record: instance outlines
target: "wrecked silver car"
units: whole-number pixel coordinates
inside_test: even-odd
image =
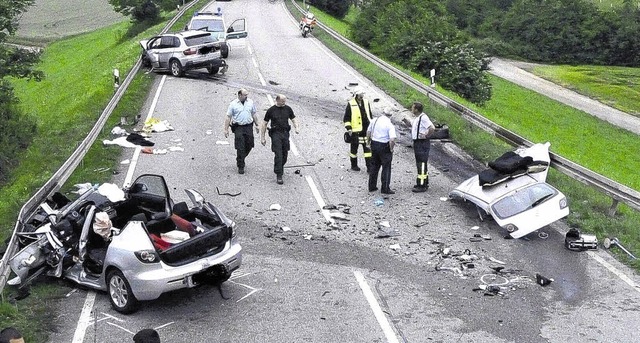
[[[175,77],[183,76],[186,70],[206,68],[209,74],[224,73],[228,67],[226,63],[221,57],[220,47],[215,36],[210,32],[193,30],[176,33],[165,33],[140,42],[142,49],[142,53],[141,57],[143,66],[150,67],[155,71],[168,71]]]
[[[112,306],[118,312],[131,313],[137,310],[140,301],[157,299],[163,293],[174,290],[194,287],[200,284],[218,284],[228,280],[234,270],[240,267],[242,260],[241,247],[236,238],[235,224],[216,207],[204,199],[197,191],[190,189],[185,190],[193,205],[189,207],[185,202],[173,203],[163,176],[146,174],[141,176],[124,192],[111,183],[87,188],[74,202],[59,193],[40,206],[41,211],[33,217],[22,232],[18,233],[22,248],[9,262],[15,276],[8,284],[24,287],[41,274],[65,278],[83,286],[107,292]]]
[[[549,142],[505,153],[496,160],[489,163],[490,168],[466,180],[449,193],[449,198],[460,199],[474,203],[477,206],[481,219],[485,213],[491,215],[498,225],[506,229],[512,238],[520,238],[569,215],[569,209],[566,197],[557,189],[545,182],[547,176],[550,159],[549,154]]]

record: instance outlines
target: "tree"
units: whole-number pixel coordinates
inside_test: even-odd
[[[453,17],[448,14],[441,1],[431,0],[379,0],[366,4],[350,30],[355,42],[362,45],[378,56],[400,64],[425,76],[429,77],[431,69],[436,69],[438,74],[438,82],[443,88],[448,89],[473,102],[481,105],[491,98],[491,86],[487,77],[488,62],[482,53],[466,44],[467,37],[457,29]]]
[[[142,22],[146,21],[153,22],[159,19],[161,10],[165,10],[167,11],[175,9],[177,5],[182,4],[182,0],[124,0],[109,0],[109,3],[113,6],[115,11],[124,15],[129,16],[136,22]]]
[[[8,37],[15,34],[18,26],[16,18],[33,4],[33,0],[13,0],[0,2],[0,147],[0,181],[5,180],[9,170],[14,166],[21,151],[29,145],[35,133],[36,127],[33,120],[23,115],[18,108],[18,100],[14,94],[9,78],[26,78],[38,81],[42,79],[43,73],[34,69],[34,65],[39,61],[39,53],[31,50],[9,45],[6,42]]]

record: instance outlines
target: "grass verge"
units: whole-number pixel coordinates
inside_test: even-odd
[[[498,78],[492,77],[494,93],[492,100],[483,107],[478,107],[451,93],[438,87],[438,91],[459,102],[497,123],[535,142],[551,142],[554,151],[575,162],[635,189],[640,189],[640,182],[633,171],[640,166],[640,154],[629,154],[629,147],[640,146],[639,137],[529,90]],[[502,141],[470,124],[452,111],[430,102],[426,97],[400,82],[337,41],[321,30],[316,30],[313,35],[344,60],[401,104],[409,104],[416,100],[430,105],[424,109],[436,122],[447,123],[455,143],[480,161],[489,162],[512,148]],[[616,235],[631,252],[640,251],[640,238],[637,234],[637,225],[640,221],[640,213],[623,204],[619,205],[615,216],[609,218],[606,214],[612,202],[610,198],[553,169],[549,174],[548,181],[562,191],[570,201],[571,213],[566,222],[571,226],[578,227],[584,232],[595,233],[600,239]],[[339,32],[348,33],[348,16],[344,21],[333,18],[316,9],[312,10],[321,22]],[[640,270],[640,262],[628,259],[627,255],[612,251],[623,261]],[[428,79],[395,65],[399,68],[425,84],[430,84]],[[291,3],[285,2],[296,18],[298,13]]]
[[[640,117],[640,68],[603,66],[571,66],[565,65],[543,66],[538,65],[530,69],[532,73],[584,95],[597,100],[607,105],[632,115]]]

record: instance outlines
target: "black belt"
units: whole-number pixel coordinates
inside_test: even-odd
[[[390,143],[388,142],[384,142],[372,141],[372,145],[374,143],[382,145],[387,145]]]

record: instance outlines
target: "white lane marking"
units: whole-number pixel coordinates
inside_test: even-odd
[[[254,59],[253,55],[251,59],[255,68],[258,69],[258,64],[255,58]]]
[[[130,185],[133,177],[139,156],[141,151],[141,147],[136,147],[127,172],[124,183],[123,182],[123,187]],[[144,122],[145,122],[151,118],[155,110],[162,89],[166,79],[166,75],[164,74],[158,87],[155,95]]]
[[[372,291],[362,273],[358,271],[354,271],[355,276],[363,293],[379,324],[382,329],[387,340],[387,342],[394,343],[400,343],[394,331],[381,308],[374,295]]]
[[[306,175],[305,178],[308,184],[311,189],[313,195],[321,210],[324,217],[331,225],[335,224],[335,222],[333,218],[331,218],[329,210],[323,209],[326,204],[321,195],[314,182],[312,177],[310,175]]]
[[[73,343],[81,343],[84,341],[84,337],[86,333],[86,329],[91,321],[91,313],[94,303],[96,295],[95,291],[89,291],[85,300],[84,304],[72,342]]]
[[[623,281],[629,285],[634,289],[640,293],[640,289],[636,283],[632,280],[625,274],[606,261],[595,253],[591,251],[587,251],[588,255],[606,268],[611,272],[617,276]]]

